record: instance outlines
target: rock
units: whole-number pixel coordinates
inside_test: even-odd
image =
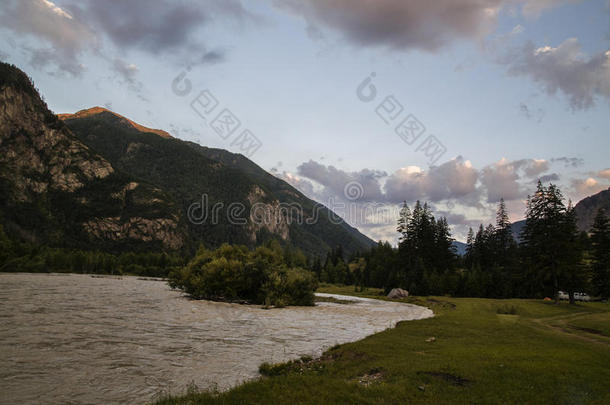
[[[406,298],[409,296],[409,292],[405,290],[398,288],[393,288],[387,296],[389,298],[393,299]]]

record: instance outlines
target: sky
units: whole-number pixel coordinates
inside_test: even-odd
[[[538,180],[558,184],[567,199],[576,201],[610,187],[610,0],[248,0],[129,0],[4,0],[0,5],[0,60],[15,64],[31,76],[53,112],[66,113],[96,106],[103,106],[146,126],[166,130],[178,138],[246,155],[258,165],[332,209],[371,238],[396,242],[396,218],[402,201],[412,205],[417,200],[428,201],[436,216],[447,216],[457,240],[464,240],[468,228],[493,221],[498,200],[505,199],[513,222],[524,217],[526,197],[534,191]]]

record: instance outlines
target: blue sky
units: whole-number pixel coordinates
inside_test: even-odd
[[[227,108],[263,143],[250,159],[320,202],[342,201],[352,208],[338,212],[372,238],[395,240],[393,211],[400,201],[426,200],[452,223],[456,238],[462,239],[469,226],[492,221],[498,198],[506,198],[513,221],[523,218],[524,200],[538,179],[558,183],[567,197],[576,200],[610,187],[610,2],[603,0],[440,0],[433,2],[378,0],[373,7],[368,0],[274,0],[142,1],[10,0],[0,5],[0,59],[16,64],[32,76],[53,112],[73,112],[99,104],[147,126],[165,129],[177,137],[240,153],[238,145],[223,139],[189,107],[191,100],[206,89],[219,101],[219,108]],[[410,113],[425,126],[425,133],[409,146],[393,130]],[[389,125],[375,111],[388,95],[402,105],[402,113]],[[373,71],[377,98],[367,104],[357,97],[357,88]],[[416,148],[433,134],[446,152],[433,161]],[[172,92],[172,81],[183,71],[193,87],[189,94],[181,97]],[[357,198],[345,195],[347,184],[358,185]],[[388,215],[370,215],[370,204]]]

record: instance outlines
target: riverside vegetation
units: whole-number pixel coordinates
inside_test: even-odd
[[[317,287],[317,281],[314,274],[304,269],[307,263],[305,256],[301,254],[291,255],[286,254],[277,242],[271,242],[252,251],[245,246],[236,246],[224,245],[214,251],[200,248],[195,258],[184,267],[169,274],[169,281],[171,286],[182,290],[195,299],[203,299],[229,301],[236,301],[280,307],[290,305],[314,305],[314,292]]]

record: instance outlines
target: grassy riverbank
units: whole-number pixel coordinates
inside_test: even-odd
[[[456,299],[443,297],[417,298],[404,301],[430,307],[437,315],[431,319],[400,323],[394,328],[354,343],[342,345],[326,352],[321,359],[313,360],[308,359],[278,366],[266,366],[263,371],[269,376],[240,386],[222,394],[192,392],[182,397],[165,398],[157,404],[251,404],[274,403],[305,404],[355,404],[404,403],[438,404],[483,403],[487,404],[508,403],[531,404],[551,403],[564,404],[610,404],[610,366],[610,304],[591,303],[572,306],[535,300]],[[354,288],[323,285],[318,291],[375,298],[380,298],[377,290],[371,289],[364,292],[354,292]]]

